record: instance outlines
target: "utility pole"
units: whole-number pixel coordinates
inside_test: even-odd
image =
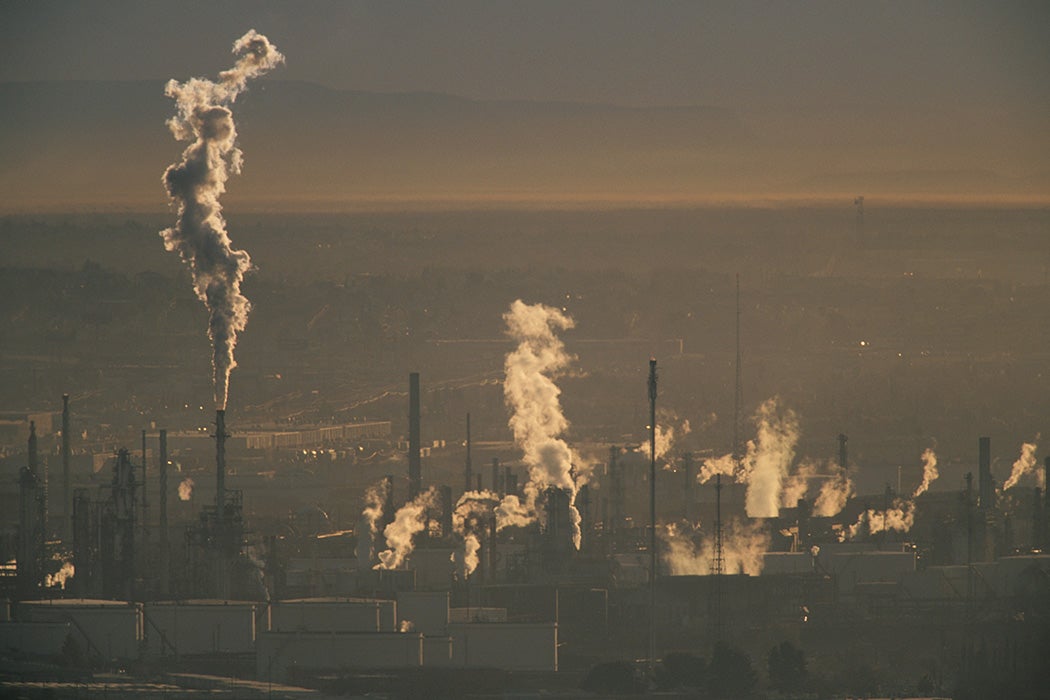
[[[650,442],[650,579],[650,624],[649,647],[649,669],[651,674],[655,671],[656,655],[656,645],[655,641],[656,627],[656,568],[657,564],[656,543],[656,489],[655,485],[656,473],[656,432],[657,362],[655,358],[650,358],[649,367],[648,389],[650,406],[649,438]]]

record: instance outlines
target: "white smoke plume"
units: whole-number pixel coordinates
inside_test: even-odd
[[[854,496],[855,488],[847,469],[835,463],[832,468],[832,475],[825,480],[814,502],[813,514],[818,517],[832,517],[841,512],[850,497]]]
[[[914,524],[915,506],[913,501],[906,499],[895,499],[892,506],[885,510],[878,510],[870,509],[861,513],[857,522],[849,527],[849,539],[855,539],[866,527],[868,534],[874,535],[884,531],[908,532]]]
[[[674,418],[663,420],[664,426],[659,420],[655,430],[655,441],[656,447],[655,456],[658,460],[664,458],[671,450],[677,440],[690,433],[691,427],[688,420],[683,420],[677,428],[673,424],[666,422]],[[650,442],[647,438],[635,451],[648,457],[650,453]]]
[[[796,508],[799,500],[805,498],[809,489],[810,481],[817,476],[817,465],[809,460],[800,463],[784,482],[781,498],[781,507],[788,508]]]
[[[937,457],[932,448],[927,448],[922,455],[924,465],[923,474],[923,479],[914,492],[912,497],[915,498],[927,491],[932,483],[940,476],[937,467]]]
[[[573,320],[557,309],[540,304],[528,305],[519,299],[513,302],[509,311],[503,315],[508,335],[519,344],[505,359],[504,395],[506,405],[513,411],[509,421],[517,445],[523,450],[525,461],[529,468],[529,482],[523,487],[526,498],[525,509],[531,519],[535,518],[537,497],[549,486],[559,487],[570,493],[570,508],[576,548],[580,546],[579,515],[575,507],[577,484],[573,476],[573,467],[582,463],[577,454],[559,436],[570,426],[560,406],[560,390],[553,380],[571,361],[555,331],[569,329],[574,326]]]
[[[190,476],[181,481],[178,487],[178,496],[181,501],[189,501],[192,497],[195,484],[194,480]]]
[[[67,581],[75,576],[75,567],[73,563],[68,561],[64,561],[59,571],[52,574],[46,574],[44,584],[48,588],[58,587],[65,591]]]
[[[478,553],[481,547],[480,541],[474,534],[468,533],[464,537],[462,550],[458,550],[454,553],[453,560],[456,566],[456,570],[460,580],[465,580],[474,573],[479,564],[479,558]]]
[[[694,527],[692,533],[671,523],[660,531],[666,547],[662,559],[672,575],[709,575],[713,573],[716,546],[714,533],[706,533],[698,538],[699,529]],[[732,519],[723,530],[722,544],[724,574],[742,573],[754,576],[760,575],[764,565],[763,555],[769,550],[772,538],[761,523]]]
[[[537,516],[534,511],[530,511],[520,500],[517,495],[507,494],[495,509],[497,521],[497,530],[500,531],[507,527],[525,527],[536,521]]]
[[[743,467],[748,486],[745,503],[746,512],[749,517],[776,517],[779,513],[782,491],[789,467],[795,455],[795,449],[799,436],[799,427],[796,415],[790,408],[780,412],[777,397],[772,397],[760,406],[754,418],[758,431],[756,439],[748,442],[748,448]]]
[[[166,169],[163,180],[172,203],[178,208],[176,225],[161,232],[166,250],[177,252],[191,271],[197,296],[210,309],[209,334],[213,348],[214,392],[216,408],[225,410],[230,372],[236,367],[234,352],[238,333],[245,328],[251,304],[241,293],[241,282],[252,263],[246,251],[233,249],[219,202],[230,173],[237,174],[241,170],[243,155],[236,145],[236,130],[229,106],[247,86],[247,81],[269,71],[285,60],[267,38],[252,29],[233,44],[233,53],[238,57],[233,68],[220,73],[218,82],[195,77],[184,83],[169,80],[164,93],[176,100],[177,114],[166,122],[177,140],[193,142],[183,151],[181,160]]]
[[[384,535],[388,549],[379,553],[379,563],[373,569],[396,569],[403,565],[405,559],[414,549],[413,536],[424,530],[427,525],[427,510],[435,506],[438,494],[432,487],[418,495],[415,499],[400,508],[396,513],[393,521],[384,530]]]
[[[743,481],[743,473],[740,464],[730,453],[721,457],[709,459],[705,460],[697,475],[698,482],[702,484],[706,483],[711,479],[718,475],[728,476],[733,478],[739,483]]]
[[[1040,435],[1037,435],[1034,443],[1023,443],[1021,453],[1018,459],[1014,462],[1011,474],[1003,486],[1003,491],[1008,490],[1017,485],[1022,477],[1034,470],[1036,463],[1035,451],[1036,452]]]
[[[499,500],[497,495],[488,491],[470,491],[464,493],[457,502],[453,511],[453,531],[463,538],[463,550],[456,552],[455,560],[461,579],[469,577],[476,569],[479,563],[478,552],[481,546],[478,535],[483,535],[492,519],[497,517],[496,511]]]
[[[360,567],[366,562],[371,563],[375,558],[375,544],[378,534],[378,524],[383,514],[383,506],[388,494],[388,483],[385,478],[366,488],[364,495],[365,504],[357,530],[358,534],[356,550],[356,554]]]

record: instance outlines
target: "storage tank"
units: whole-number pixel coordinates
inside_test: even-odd
[[[416,633],[334,633],[312,632],[266,632],[259,635],[256,648],[257,680],[281,682],[287,680],[287,669],[292,666],[310,670],[411,668],[423,665],[423,635]]]
[[[21,601],[16,609],[17,619],[24,622],[69,622],[77,633],[81,642],[88,654],[98,654],[105,658],[133,659],[139,657],[139,644],[142,639],[142,611],[141,604],[118,601],[83,599],[63,599],[59,600]]]
[[[245,653],[253,651],[256,637],[256,603],[210,600],[146,603],[144,607],[147,635],[147,647],[152,653],[187,655],[217,653]]]
[[[530,671],[558,671],[557,623],[449,623],[449,633],[453,643],[453,664],[457,666],[480,667],[491,667],[509,670]]]

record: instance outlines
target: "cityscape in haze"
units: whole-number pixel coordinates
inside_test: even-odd
[[[16,697],[433,697],[1044,698],[1050,685],[1050,452],[1050,331],[1041,324],[1050,300],[1050,10],[1041,3],[679,2],[87,2],[0,0],[0,695]]]

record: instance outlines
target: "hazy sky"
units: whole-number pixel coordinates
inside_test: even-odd
[[[153,79],[211,74],[227,63],[231,41],[252,27],[270,36],[290,59],[280,78],[312,81],[339,88],[381,91],[434,91],[488,99],[547,99],[632,104],[703,104],[756,107],[837,104],[932,105],[973,104],[1044,109],[1050,100],[1050,3],[1045,1],[857,2],[653,2],[548,0],[456,2],[280,2],[268,1],[186,2],[142,0],[93,2],[0,0],[0,81],[72,79]]]

